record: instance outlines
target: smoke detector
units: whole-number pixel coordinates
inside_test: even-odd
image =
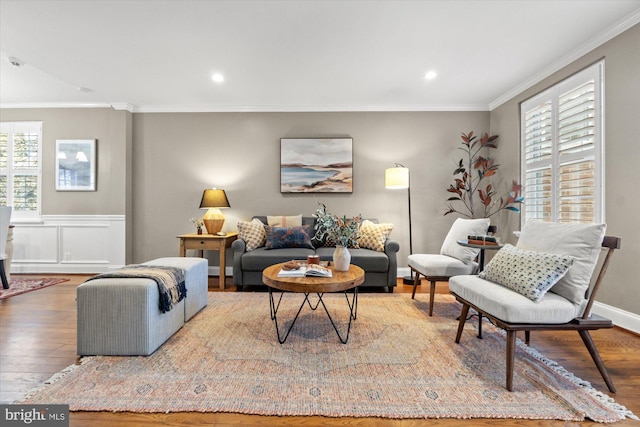
[[[24,64],[24,62],[14,57],[7,57],[7,59],[13,66],[18,67],[22,67]]]

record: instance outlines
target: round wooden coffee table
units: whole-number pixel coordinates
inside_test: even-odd
[[[348,342],[352,321],[356,319],[357,313],[357,304],[358,286],[364,282],[364,271],[358,266],[350,265],[348,271],[344,272],[335,271],[332,267],[332,277],[316,277],[312,276],[300,277],[277,277],[283,264],[277,264],[266,268],[263,272],[262,281],[268,286],[269,294],[271,318],[275,324],[278,340],[280,344],[284,343],[288,337],[300,313],[306,304],[313,310],[322,305],[341,343],[345,344]],[[350,310],[350,315],[345,338],[341,335],[323,299],[324,293],[343,292]],[[305,297],[283,338],[278,325],[277,314],[283,295],[287,292],[302,293]],[[316,294],[319,300],[313,305],[309,299],[309,294]],[[274,297],[274,290],[281,293],[276,304]],[[350,301],[348,293],[351,289],[354,292]]]

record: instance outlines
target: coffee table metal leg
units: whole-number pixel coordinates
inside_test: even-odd
[[[316,310],[321,303],[341,343],[345,345],[348,341],[352,322],[356,319],[357,315],[358,287],[354,288],[354,289],[352,300],[349,300],[347,291],[344,292],[347,303],[349,307],[349,322],[348,324],[345,338],[343,338],[339,331],[322,298],[324,294],[316,294],[318,297],[318,302],[313,306],[309,299],[309,293],[304,293],[305,297],[301,304],[286,333],[283,338],[281,335],[280,329],[278,325],[277,315],[284,292],[281,292],[276,305],[274,298],[272,289],[269,288],[270,311],[271,319],[274,321],[278,340],[280,344],[283,344],[287,339],[297,320],[297,319],[305,304],[309,304],[309,306],[312,310]]]
[[[349,301],[348,295],[347,291],[344,292],[345,298],[350,309],[351,315],[353,320],[356,320],[357,316],[357,303],[358,305],[357,291],[358,287],[354,288],[354,294],[353,301]]]
[[[286,341],[298,317],[304,306],[308,302],[308,293],[305,293],[305,298],[299,308],[288,329],[284,337],[281,337],[280,330],[278,323],[277,316],[277,312],[280,306],[284,292],[281,291],[277,306],[275,304],[271,287],[269,290],[271,312],[272,320],[274,321],[278,339],[279,343],[282,344]]]
[[[270,300],[270,316],[271,320],[275,320],[275,315],[280,305],[284,293],[282,291],[280,294],[277,305],[275,303],[273,297],[271,288],[269,288]]]
[[[353,297],[351,302],[349,301],[347,292],[345,291],[345,296],[347,300],[348,305],[350,309],[349,320],[348,324],[345,338],[343,338],[338,329],[323,300],[319,294],[320,301],[339,339],[342,344],[346,344],[348,341],[350,333],[350,329],[353,321],[356,317],[358,288],[356,287],[354,290]]]
[[[315,311],[320,303],[320,299],[316,302],[315,306],[312,305],[310,300],[308,299],[308,295],[310,294],[305,294],[307,298],[306,297],[306,301],[311,309],[311,310]],[[323,293],[321,294],[317,294],[319,298],[323,295],[325,294]]]

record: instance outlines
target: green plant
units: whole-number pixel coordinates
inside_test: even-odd
[[[492,158],[483,156],[479,153],[484,149],[497,149],[496,141],[499,135],[489,136],[486,132],[478,139],[472,132],[461,135],[462,147],[458,148],[466,153],[466,159],[461,159],[454,171],[454,183],[446,190],[457,195],[447,198],[448,202],[460,202],[463,206],[459,208],[450,203],[444,215],[452,213],[457,213],[469,218],[487,218],[502,210],[507,210],[519,212],[519,208],[515,205],[523,203],[524,198],[520,196],[521,186],[514,180],[509,191],[499,198],[495,198],[496,191],[491,183],[485,185],[485,178],[495,175],[499,167],[498,163],[494,164]],[[481,208],[475,203],[479,201]]]
[[[319,203],[321,207],[318,208],[313,216],[317,218],[314,228],[315,230],[314,239],[324,241],[328,246],[337,245],[341,245],[345,247],[352,247],[356,246],[360,234],[359,229],[361,218],[361,214],[351,219],[344,216],[341,218],[333,214],[328,213],[324,204]]]

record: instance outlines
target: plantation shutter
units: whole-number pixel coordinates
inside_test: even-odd
[[[524,154],[526,170],[523,181],[524,185],[523,195],[525,199],[524,209],[525,215],[529,218],[547,221],[551,220],[552,179],[551,175],[552,167],[552,104],[550,100],[545,100],[542,104],[525,113],[525,121]]]
[[[548,221],[586,223],[604,221],[602,180],[604,172],[602,158],[603,147],[602,126],[602,63],[598,63],[582,72],[562,82],[543,93],[523,103],[521,108],[522,146],[522,170],[523,194],[525,198],[522,220],[534,219]]]
[[[13,206],[12,219],[16,220],[33,219],[39,218],[41,210],[41,178],[42,172],[41,151],[42,139],[41,135],[42,129],[42,122],[2,122],[0,126],[0,204]]]
[[[591,79],[584,84],[559,97],[558,106],[558,145],[559,161],[558,184],[559,188],[558,199],[558,219],[562,222],[594,222],[595,218],[595,147],[595,81]]]

